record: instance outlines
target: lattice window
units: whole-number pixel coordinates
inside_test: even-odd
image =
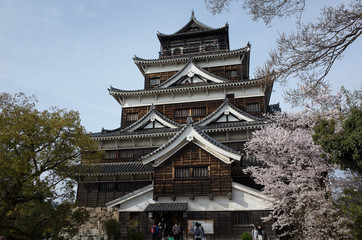
[[[228,79],[235,79],[238,77],[238,73],[237,70],[226,70],[225,73],[225,77]]]
[[[149,83],[150,81],[150,86],[153,86],[161,84],[160,83],[160,78],[150,78]]]
[[[260,104],[258,103],[249,103],[251,104],[246,104],[246,112],[260,112]]]
[[[177,178],[181,179],[188,178],[205,178],[209,177],[209,171],[208,167],[193,167],[195,168],[189,167],[185,167],[181,168],[175,168],[175,170],[174,177]]]
[[[105,154],[105,159],[116,159],[117,157],[117,151],[106,151]]]
[[[196,178],[204,178],[209,177],[209,171],[208,167],[195,167],[197,168],[193,168],[193,177]]]
[[[191,172],[190,170],[192,169],[189,168],[175,168],[175,178],[189,178],[191,176],[190,172]]]
[[[250,223],[250,216],[249,212],[234,212],[234,225],[249,225]]]
[[[119,154],[121,159],[133,158],[133,150],[121,150]]]
[[[127,121],[137,121],[138,119],[138,113],[127,113],[126,120]]]
[[[99,191],[102,192],[110,192],[114,191],[114,183],[101,183],[99,186]]]
[[[187,117],[191,112],[191,116],[194,117],[202,117],[206,116],[206,108],[194,108],[192,109],[176,109],[174,112],[174,117],[176,118],[183,117]]]
[[[122,182],[118,182],[120,183],[116,183],[116,190],[119,191],[130,191],[132,187],[131,184],[132,183]]]

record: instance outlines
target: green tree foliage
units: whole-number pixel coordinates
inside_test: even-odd
[[[337,204],[341,209],[343,213],[353,220],[352,224],[348,224],[348,226],[351,230],[351,234],[356,238],[354,239],[362,239],[362,227],[361,229],[362,223],[362,190],[360,189],[354,189],[350,188],[343,191],[344,195],[337,200]]]
[[[337,132],[336,128],[338,124],[335,119],[328,120],[324,119],[320,119],[318,124],[314,128],[315,133],[313,136],[313,140],[318,144],[322,146],[325,151],[331,154],[331,158],[334,162],[339,164],[343,169],[349,169],[358,173],[358,174],[362,174],[362,160],[361,156],[362,144],[362,108],[353,108],[345,121],[342,122],[342,130]]]
[[[314,128],[313,141],[322,146],[323,150],[330,155],[331,161],[338,164],[343,169],[348,170],[347,175],[345,180],[341,182],[337,188],[341,190],[341,194],[338,194],[336,198],[336,204],[341,209],[342,213],[350,219],[352,219],[352,223],[348,224],[351,234],[357,239],[362,239],[362,232],[361,228],[362,220],[362,186],[361,182],[362,172],[362,159],[361,155],[362,143],[362,116],[361,91],[354,91],[352,94],[342,88],[345,98],[344,104],[341,110],[342,114],[341,119],[334,118],[330,119],[320,118]]]
[[[34,107],[37,101],[34,96],[29,97],[22,93],[13,95],[2,93],[0,97],[0,213],[0,234],[12,239],[41,239],[47,236],[52,236],[55,240],[63,226],[65,232],[74,233],[76,227],[87,219],[87,213],[80,209],[72,211],[74,196],[74,183],[72,179],[76,165],[80,163],[82,153],[95,151],[96,147],[93,141],[81,125],[78,112],[54,108],[49,110],[39,111]]]

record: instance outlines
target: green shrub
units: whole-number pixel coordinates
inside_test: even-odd
[[[114,219],[110,219],[108,220],[102,222],[102,223],[107,235],[108,239],[119,240],[120,240],[120,226],[121,226],[120,222]]]
[[[135,228],[131,228],[130,230],[129,228],[128,235],[128,240],[144,240],[145,238],[145,237],[144,233],[140,232],[138,232]]]
[[[241,240],[252,240],[252,237],[250,233],[244,232],[241,236]]]

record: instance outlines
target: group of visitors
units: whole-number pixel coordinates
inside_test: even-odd
[[[152,238],[154,240],[166,240],[170,239],[179,240],[183,240],[183,230],[180,224],[179,223],[175,223],[174,226],[170,227],[170,224],[165,221],[165,219],[161,219],[163,220],[157,224],[156,223],[152,226],[151,230]]]
[[[183,229],[180,223],[176,223],[171,227],[169,223],[163,219],[158,224],[156,223],[152,226],[151,230],[152,238],[154,240],[183,240]],[[190,232],[190,233],[194,235],[194,239],[197,240],[206,240],[205,236],[205,232],[203,228],[199,222],[195,222],[194,226],[191,227]]]
[[[252,240],[265,240],[267,239],[266,234],[266,233],[260,224],[256,228],[254,224],[252,224],[252,228],[253,227],[251,235],[252,235]]]

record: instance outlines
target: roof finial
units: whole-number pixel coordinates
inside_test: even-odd
[[[153,103],[151,104],[151,108],[149,109],[154,110],[155,108],[155,107]]]
[[[195,16],[193,8],[192,10],[191,19],[196,19]]]
[[[193,123],[192,114],[192,113],[191,109],[189,109],[189,113],[187,117],[187,118],[186,122],[188,126],[189,125]]]
[[[191,116],[190,115],[187,117],[186,124],[189,125],[193,123],[193,120]]]

